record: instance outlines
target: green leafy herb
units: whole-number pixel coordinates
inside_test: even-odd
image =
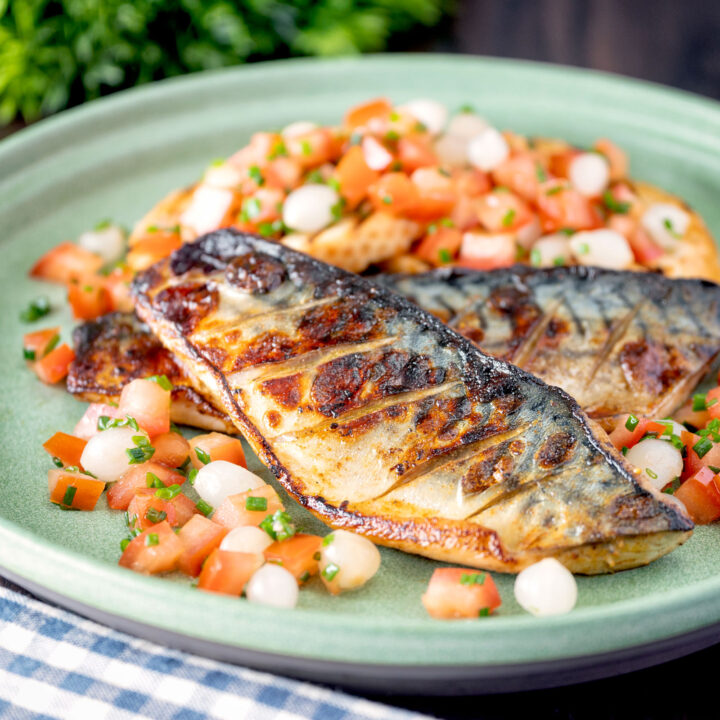
[[[462,573],[460,580],[460,585],[483,585],[486,579],[486,573]]]
[[[342,197],[339,197],[336,203],[331,206],[331,213],[335,221],[339,221],[342,215],[346,200]]]
[[[574,228],[570,228],[566,227],[567,228],[562,228],[557,231],[559,233],[563,234],[567,236],[571,236],[577,232]]]
[[[470,104],[464,104],[459,108],[458,113],[465,114],[471,114],[475,112],[474,106]]]
[[[205,451],[199,447],[195,447],[195,452],[198,460],[204,464],[207,464],[211,462],[211,458],[209,454]]]
[[[279,541],[284,541],[295,535],[296,529],[289,515],[285,511],[279,510],[273,514],[268,516],[260,523],[260,527],[274,540]]]
[[[631,205],[627,202],[621,202],[615,199],[615,198],[610,190],[606,190],[602,197],[605,207],[611,212],[619,214],[626,214],[629,212]]]
[[[336,576],[341,569],[336,564],[330,563],[323,569],[321,573],[324,578],[330,583]]]
[[[590,248],[588,243],[581,243],[578,247],[577,251],[579,255],[584,255],[589,253],[590,252]]]
[[[554,187],[547,190],[545,194],[549,196],[551,196],[559,193],[563,191],[563,189],[564,189],[562,185],[559,185]]]
[[[675,478],[664,488],[663,488],[662,492],[667,494],[674,495],[677,490],[680,486],[681,482],[679,478]]]
[[[51,309],[49,301],[46,297],[42,296],[31,301],[26,309],[21,312],[19,317],[22,322],[29,323],[34,322],[50,313]]]
[[[566,264],[565,258],[562,256],[556,256],[553,260],[553,265],[557,267],[562,266]]]
[[[68,507],[71,507],[77,490],[78,489],[74,486],[69,485],[66,489],[61,504]]]
[[[145,515],[145,519],[154,524],[161,522],[167,518],[167,513],[164,511],[160,511],[153,507],[147,509]]]
[[[110,428],[125,427],[129,427],[136,431],[139,431],[139,427],[136,420],[132,417],[128,416],[122,419],[116,418],[111,418],[108,416],[103,415],[98,418],[97,428],[100,432]]]
[[[713,473],[717,474],[720,473],[720,468],[717,467],[713,465],[708,465],[709,469],[711,469]]]
[[[148,461],[153,455],[155,451],[147,437],[143,435],[132,436],[132,440],[136,447],[126,449],[126,452],[129,458],[129,464],[139,464]]]
[[[512,208],[505,213],[502,219],[502,223],[503,227],[510,227],[514,221],[516,214],[516,210]]]
[[[268,507],[268,502],[266,497],[260,497],[250,496],[246,498],[245,506],[246,510],[251,511],[266,511]]]
[[[129,538],[125,538],[120,541],[120,548],[123,553],[131,541],[131,539]]]
[[[148,471],[146,474],[146,488],[164,488],[165,486],[164,484],[157,475],[153,473]]]
[[[265,183],[262,173],[258,165],[251,165],[248,170],[248,175],[258,186],[262,186]]]
[[[147,380],[152,381],[156,383],[162,388],[167,391],[173,391],[173,385],[166,375],[162,374],[163,375],[153,375],[146,378]]]
[[[540,267],[542,263],[542,256],[541,251],[537,248],[533,248],[530,253],[530,262],[532,266],[536,267]]]
[[[252,220],[260,214],[262,209],[260,201],[257,197],[250,197],[244,199],[242,203],[240,217],[243,222],[248,222]]]
[[[145,546],[157,546],[159,543],[159,538],[158,534],[154,533],[149,533],[145,538]]]
[[[94,231],[101,231],[106,229],[110,227],[112,223],[111,219],[106,218],[97,222],[94,227]]]
[[[635,415],[630,414],[627,419],[625,425],[626,429],[630,431],[634,431],[638,424],[639,420]]]
[[[203,515],[208,516],[213,512],[213,508],[210,504],[205,501],[201,499],[196,503],[196,507]]]
[[[623,455],[627,455],[629,449],[627,446],[623,446],[621,451]]]
[[[455,224],[451,218],[444,217],[446,218],[441,218],[440,223],[442,226],[450,228],[454,228]]]
[[[313,150],[311,143],[306,138],[301,141],[301,151],[304,156],[309,156],[312,154]]]
[[[382,202],[385,204],[392,204],[393,201],[391,196],[387,195],[386,195],[382,197]]]
[[[400,137],[398,132],[394,130],[389,130],[385,135],[385,139],[391,142],[394,142],[400,139],[398,138]]]
[[[281,219],[279,219],[272,222],[264,222],[259,224],[258,229],[259,233],[266,237],[285,231],[285,227]]]
[[[452,256],[450,252],[447,248],[440,248],[438,251],[438,258],[440,263],[445,264],[452,262]]]

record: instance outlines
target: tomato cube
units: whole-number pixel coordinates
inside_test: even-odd
[[[81,438],[61,432],[57,432],[43,444],[43,448],[52,456],[61,460],[64,466],[74,466],[81,467],[80,459],[83,451],[88,441]]]
[[[162,387],[158,382],[146,379],[135,379],[123,387],[120,399],[119,408],[121,414],[134,418],[140,427],[152,437],[169,432],[170,426],[170,414],[171,392]]]
[[[319,567],[317,559],[323,539],[318,536],[298,533],[286,540],[275,542],[265,550],[265,557],[268,562],[277,563],[293,574],[300,585],[305,582],[312,576],[318,573]]]
[[[185,482],[185,477],[153,459],[152,461],[131,466],[112,486],[108,491],[107,498],[109,507],[113,509],[127,510],[129,505],[137,490],[148,488],[148,474],[151,473],[159,479],[166,487],[174,484],[181,485]]]
[[[48,484],[51,502],[63,507],[89,511],[93,510],[105,487],[105,483],[83,473],[58,469],[50,469],[48,473]]]
[[[213,521],[229,529],[237,527],[250,525],[257,526],[268,516],[284,508],[280,499],[273,487],[269,485],[265,486],[227,497],[214,512]]]
[[[178,561],[178,568],[184,573],[193,577],[199,574],[203,563],[213,550],[218,547],[228,530],[200,514],[196,514],[181,528],[177,536],[182,544],[182,553]]]
[[[679,487],[674,496],[682,501],[695,524],[707,524],[720,519],[720,478],[709,467],[703,467]]]
[[[154,574],[173,571],[177,568],[179,559],[183,551],[183,546],[180,540],[167,521],[164,521],[151,527],[133,539],[126,547],[119,561],[120,566],[145,574]]]
[[[377,98],[352,107],[346,113],[343,120],[344,126],[350,129],[366,125],[371,120],[376,118],[381,119],[389,118],[392,111],[392,105],[386,98]]]
[[[198,579],[198,587],[207,591],[237,596],[241,595],[249,579],[263,565],[263,558],[260,554],[225,551],[218,548],[209,555],[203,566]]]
[[[104,283],[93,279],[86,279],[77,283],[71,283],[68,287],[68,301],[71,307],[74,319],[93,320],[110,311],[111,307],[111,300]]]
[[[45,355],[59,339],[60,327],[54,327],[28,333],[23,336],[23,349],[28,360],[38,360],[45,356]]]
[[[378,181],[381,174],[367,165],[362,149],[358,146],[352,146],[340,160],[335,170],[335,176],[339,184],[341,194],[350,210],[355,209],[367,195],[370,186]]]
[[[239,439],[217,432],[196,436],[190,440],[191,451],[190,455],[192,464],[200,470],[206,463],[198,457],[198,448],[201,456],[207,455],[211,461],[221,460],[247,467],[242,444]]]
[[[156,496],[156,488],[139,488],[135,493],[127,508],[130,528],[143,531],[154,525],[166,520],[171,527],[178,526],[177,518],[174,506],[169,502]]]
[[[98,422],[100,417],[108,417],[114,419],[121,419],[123,416],[120,412],[118,407],[104,403],[91,403],[87,408],[84,414],[75,427],[73,433],[74,435],[83,439],[88,440],[99,432],[98,427]]]
[[[489,573],[474,569],[452,568],[441,568],[434,571],[426,592],[422,597],[423,605],[432,617],[440,619],[475,618],[489,614],[501,605],[501,599],[494,582]]]
[[[50,352],[43,358],[35,363],[33,368],[39,379],[47,384],[55,384],[66,377],[70,366],[75,357],[75,353],[67,344],[63,343]]]

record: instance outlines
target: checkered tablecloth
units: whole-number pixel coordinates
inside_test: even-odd
[[[28,718],[80,720],[128,720],[132,718],[148,718],[152,720],[200,720],[206,718],[236,720],[427,720],[427,716],[400,710],[324,688],[201,658],[131,637],[33,599],[0,586],[0,720],[24,720]]]

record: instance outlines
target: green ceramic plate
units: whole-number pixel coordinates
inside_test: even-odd
[[[648,567],[606,577],[580,578],[578,609],[566,616],[539,620],[523,613],[513,599],[511,576],[497,579],[505,602],[497,617],[477,621],[437,622],[426,617],[419,599],[436,563],[385,549],[380,574],[362,591],[332,598],[316,582],[302,592],[298,610],[283,612],[197,591],[184,582],[143,577],[116,567],[124,519],[103,505],[93,513],[64,513],[47,501],[46,472],[50,462],[39,445],[58,428],[71,429],[84,408],[59,388],[43,387],[23,365],[20,336],[28,329],[17,321],[20,309],[41,292],[49,296],[57,309],[41,326],[60,322],[68,333],[71,326],[60,288],[29,282],[26,272],[37,255],[108,216],[129,225],[171,189],[196,179],[210,160],[241,147],[255,130],[280,127],[296,119],[335,123],[350,104],[383,93],[398,101],[430,95],[454,108],[470,102],[497,125],[525,133],[562,136],[581,145],[607,135],[629,151],[634,175],[681,194],[703,214],[716,234],[720,234],[720,108],[710,101],[628,80],[562,68],[503,61],[431,55],[275,63],[188,77],[124,93],[40,123],[0,144],[0,338],[0,386],[4,439],[0,447],[0,565],[5,573],[46,596],[121,628],[214,656],[307,677],[358,686],[420,692],[477,691],[563,682],[646,665],[720,639],[720,527],[700,528],[684,547]],[[318,530],[320,524],[290,502],[298,523]]]

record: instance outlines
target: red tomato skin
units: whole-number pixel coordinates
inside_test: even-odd
[[[28,333],[23,336],[23,349],[35,352],[35,359],[40,359],[45,355],[45,351],[51,341],[60,334],[60,327],[54,327]]]
[[[318,574],[319,566],[316,556],[320,550],[322,543],[322,537],[302,533],[298,533],[291,538],[280,542],[275,542],[266,549],[264,554],[267,561],[271,563],[277,563],[293,574],[297,581],[302,584],[312,576]]]
[[[113,509],[126,510],[138,490],[147,488],[147,474],[152,473],[157,476],[166,487],[175,484],[182,485],[185,481],[185,477],[169,468],[153,460],[148,462],[132,466],[110,488],[107,494],[108,506]]]
[[[200,470],[205,464],[197,457],[196,448],[199,448],[210,456],[211,461],[220,460],[224,460],[243,467],[247,467],[241,441],[237,438],[216,432],[210,432],[212,433],[195,436],[189,441],[190,447],[190,455],[193,466]]]
[[[166,520],[151,527],[134,538],[126,547],[119,561],[119,565],[143,574],[156,574],[175,570],[183,550],[183,544]],[[157,535],[158,541],[157,545],[146,545],[146,539],[151,534]]]
[[[720,519],[720,480],[716,474],[707,467],[703,467],[679,487],[674,496],[681,500],[687,509],[692,520],[697,524],[708,524]]]
[[[70,365],[75,357],[75,353],[67,344],[63,343],[57,347],[40,360],[35,363],[34,370],[40,380],[47,384],[54,384],[62,380],[67,376]]]
[[[83,281],[79,283],[71,283],[68,287],[68,301],[72,310],[73,318],[81,320],[92,320],[97,318],[111,310],[111,299],[105,286],[93,279]]]
[[[57,457],[62,461],[64,466],[76,466],[82,468],[80,460],[87,441],[81,438],[61,432],[57,432],[43,444],[43,448],[53,457]]]
[[[438,227],[434,233],[429,233],[423,238],[415,249],[414,254],[429,263],[436,266],[442,265],[452,261],[456,256],[462,243],[462,234],[458,229],[447,227]]]
[[[183,436],[176,432],[171,431],[159,435],[153,438],[152,444],[155,449],[153,460],[172,468],[180,467],[190,454],[190,447],[188,442]]]
[[[159,513],[165,513],[168,524],[172,527],[178,526],[177,517],[174,507],[169,502],[157,497],[155,497],[156,488],[138,488],[129,504],[127,511],[131,527],[134,529],[143,531],[158,523],[147,517],[147,512],[153,509]]]
[[[141,379],[135,379],[126,385],[122,390],[119,405],[120,413],[125,416],[133,417],[141,428],[145,430],[151,438],[170,431],[170,412],[171,392],[163,388],[157,383],[151,380]]]
[[[201,514],[196,514],[181,528],[177,536],[182,544],[183,549],[178,561],[178,567],[180,571],[188,575],[195,577],[199,574],[203,563],[213,550],[217,548],[229,530],[212,521]]]
[[[638,418],[638,423],[633,430],[629,430],[626,425],[629,415],[625,415],[619,420],[617,425],[609,435],[610,440],[619,451],[624,447],[630,448],[639,442],[646,433],[654,432],[661,433],[665,432],[665,426],[648,418]]]
[[[113,419],[121,419],[123,416],[120,412],[118,407],[103,403],[91,403],[87,408],[84,414],[74,428],[73,435],[88,440],[99,432],[97,425],[98,421],[101,416],[106,416]]]
[[[51,502],[62,505],[68,488],[72,486],[76,488],[70,507],[77,510],[92,511],[95,507],[97,502],[105,487],[105,483],[98,481],[83,473],[61,469],[50,469],[48,473],[48,484]]]
[[[706,399],[706,403],[713,403],[708,406],[708,413],[711,419],[720,419],[720,387],[716,387],[707,392]]]
[[[433,617],[439,619],[477,618],[484,611],[490,613],[501,605],[501,599],[494,582],[489,573],[475,569],[451,568],[439,568],[434,571],[426,592],[422,597],[422,601],[428,613]],[[462,578],[468,575],[477,575],[484,576],[482,584],[462,584]]]
[[[695,474],[703,468],[711,466],[720,467],[720,444],[713,444],[711,448],[700,458],[693,448],[701,439],[701,437],[689,432],[683,432],[681,438],[687,449],[687,455],[685,459],[684,470],[680,478],[684,480]]]
[[[231,529],[245,525],[259,526],[266,516],[284,508],[280,499],[273,487],[269,485],[265,486],[227,497],[215,511],[212,520],[226,528]],[[246,502],[249,497],[258,497],[267,499],[267,509],[262,511],[252,511],[246,509]]]
[[[49,251],[38,260],[30,271],[30,277],[43,279],[49,281],[67,284],[74,280],[79,280],[85,277],[94,275],[99,271],[103,264],[102,258],[70,242],[64,242]]]
[[[263,556],[259,554],[226,551],[216,548],[208,557],[203,566],[198,579],[198,588],[212,592],[236,596],[240,596],[250,578],[263,564]]]

